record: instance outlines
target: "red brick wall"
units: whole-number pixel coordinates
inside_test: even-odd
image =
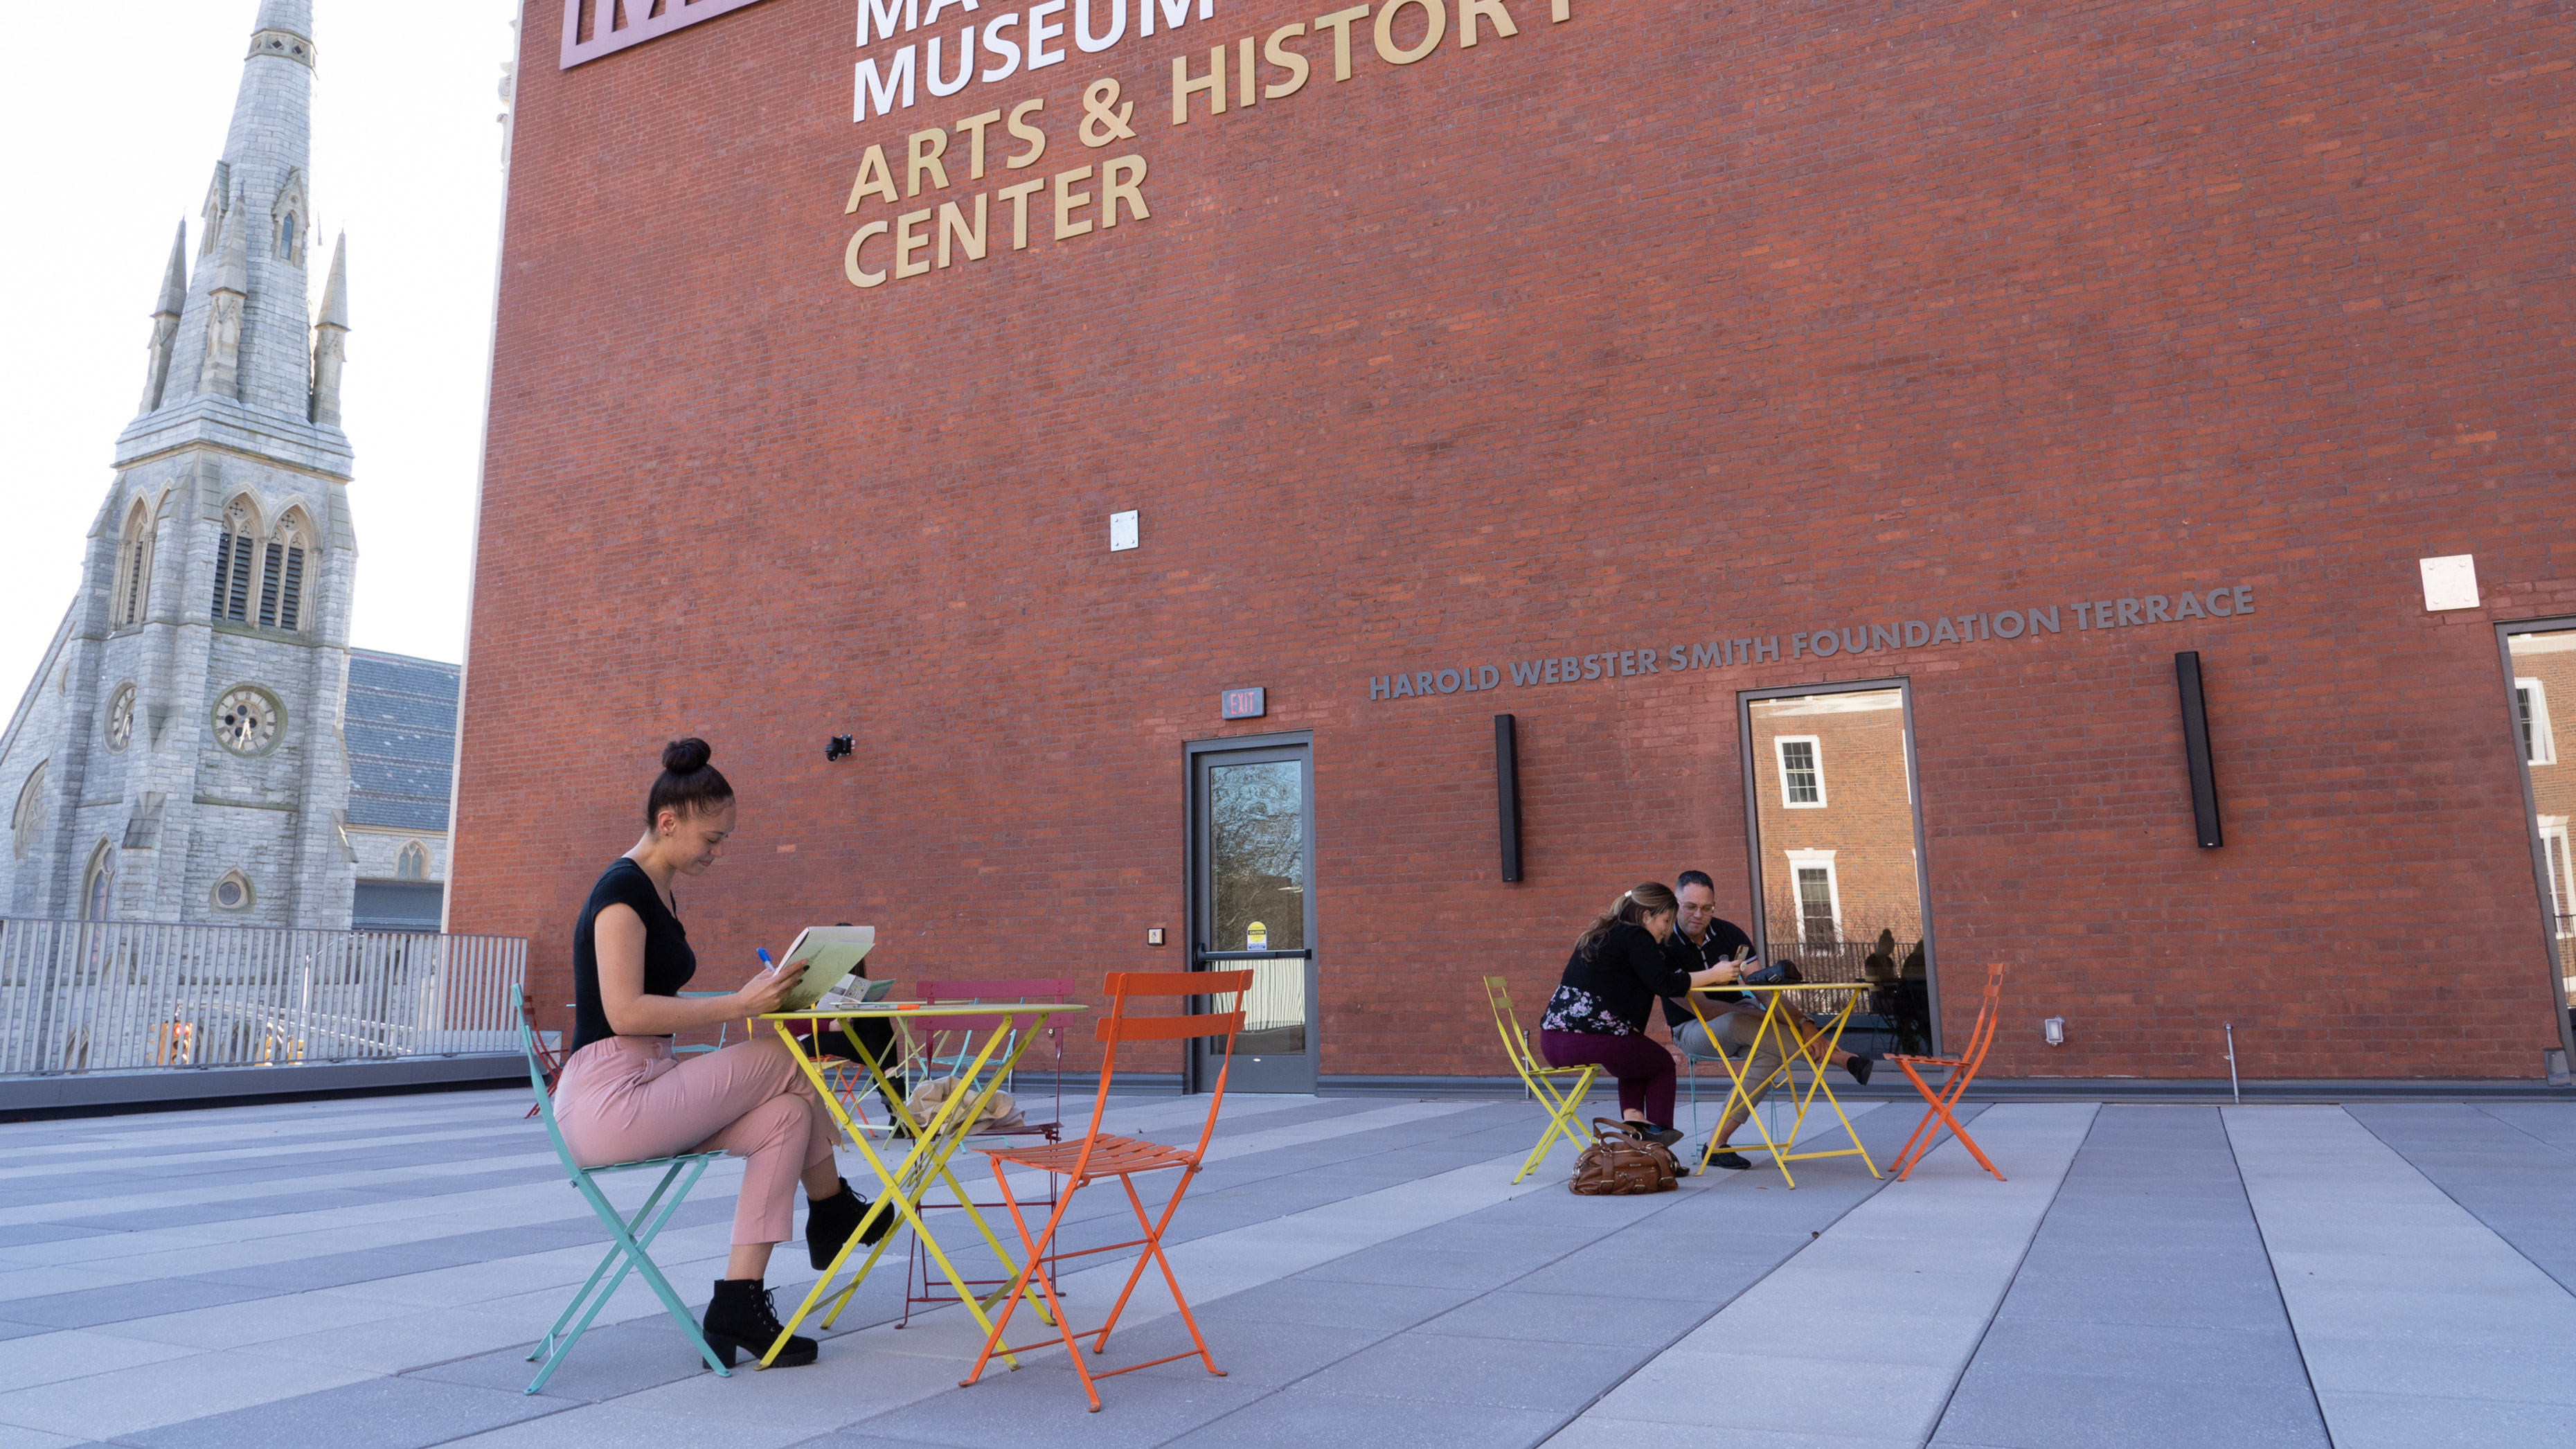
[[[1701,864],[1747,918],[1736,690],[1899,674],[1912,679],[1931,906],[1954,1039],[1983,962],[2013,965],[1996,1072],[2216,1077],[2225,1020],[2250,1076],[2535,1075],[2556,1034],[2492,621],[2576,612],[2569,532],[2570,25],[2561,5],[1753,5],[1510,1],[1521,34],[1398,69],[1357,48],[1353,80],[1170,127],[1168,59],[1313,14],[1272,0],[1220,0],[1217,19],[955,100],[1046,95],[1051,167],[1100,160],[1071,137],[1083,85],[1107,71],[1135,102],[1152,218],[861,293],[842,279],[843,203],[862,149],[953,118],[945,102],[853,127],[849,0],[773,0],[560,73],[551,5],[532,6],[520,82],[463,736],[452,927],[531,935],[539,1001],[559,1000],[571,918],[599,864],[630,843],[660,741],[702,732],[743,793],[742,830],[718,871],[679,893],[712,982],[808,920],[873,921],[897,976],[1177,965],[1142,933],[1182,923],[1182,742],[1265,729],[1313,730],[1326,1072],[1498,1073],[1473,975],[1500,967],[1534,1005],[1585,917],[1624,885]],[[2254,614],[1819,658],[1787,646],[1793,630],[2247,586]],[[1777,637],[1776,659],[1372,703],[1370,675],[1728,637]],[[2194,847],[2170,659],[2203,651],[2228,845]],[[1527,880],[1496,880],[1488,717],[1520,715]],[[2427,616],[2413,560],[2475,553],[2486,607]],[[1217,691],[1266,684],[1271,718],[1221,726]],[[1140,508],[1144,547],[1107,553],[1106,515]],[[2417,941],[2475,970],[2416,972]]]

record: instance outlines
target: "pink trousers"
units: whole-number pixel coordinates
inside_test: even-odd
[[[832,1158],[839,1130],[784,1044],[773,1038],[758,1039],[710,1053],[673,1057],[669,1040],[656,1037],[617,1037],[591,1043],[574,1054],[561,1073],[554,1097],[558,1125],[576,1162],[585,1167],[717,1149],[748,1160],[737,1203],[732,1240],[735,1245],[774,1244],[792,1238],[794,1194],[803,1172]]]

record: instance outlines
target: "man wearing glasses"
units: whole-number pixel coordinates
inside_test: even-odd
[[[1693,972],[1734,964],[1740,973],[1754,968],[1752,940],[1739,926],[1717,917],[1713,879],[1703,871],[1686,870],[1677,878],[1678,918],[1666,951],[1676,968]],[[1752,1050],[1761,1021],[1762,1005],[1741,992],[1713,989],[1697,993],[1705,1026],[1682,998],[1666,998],[1663,1010],[1675,1044],[1693,1064],[1727,1056],[1743,1058]],[[1710,1159],[1712,1166],[1743,1171],[1752,1164],[1742,1155],[1726,1149],[1731,1135],[1750,1113],[1740,1107],[1722,1119],[1713,1137],[1718,1150]],[[1761,1052],[1742,1065],[1749,1081],[1768,1082],[1783,1063],[1777,1039],[1764,1041]],[[1837,1049],[1832,1061],[1865,1086],[1872,1070],[1872,1058]],[[1804,1013],[1784,1008],[1777,1021],[1812,1044],[1821,1031]],[[1754,1095],[1756,1102],[1768,1094],[1768,1087]]]

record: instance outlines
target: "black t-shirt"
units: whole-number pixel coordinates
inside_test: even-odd
[[[1712,918],[1703,942],[1694,944],[1677,928],[1662,948],[1678,970],[1694,973],[1733,959],[1740,949],[1749,958],[1753,951],[1753,941],[1740,927],[1722,918]],[[1679,997],[1666,997],[1662,1003],[1667,1026],[1677,1031],[1695,1022],[1690,1009]],[[1722,1001],[1742,1000],[1743,992],[1713,991],[1706,993]]]
[[[575,1031],[572,1051],[617,1035],[606,1016],[600,990],[594,928],[596,915],[607,905],[624,904],[634,910],[645,926],[644,994],[675,997],[695,973],[696,961],[680,921],[663,903],[651,879],[633,859],[620,856],[598,879],[583,908],[574,931],[573,964],[575,999]]]

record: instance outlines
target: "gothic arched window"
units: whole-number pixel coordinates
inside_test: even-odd
[[[151,515],[145,504],[138,500],[129,512],[119,546],[117,573],[111,600],[111,626],[122,627],[143,622],[148,604],[150,561],[153,535]]]
[[[399,852],[396,867],[396,879],[410,882],[427,881],[429,868],[429,855],[425,846],[417,840],[406,843]]]
[[[247,621],[256,562],[255,543],[257,520],[246,500],[236,500],[226,509],[215,574],[212,617],[219,620]]]
[[[299,514],[289,513],[267,542],[264,552],[259,624],[294,632],[300,629],[305,613],[305,573],[310,544]]]
[[[278,259],[300,265],[304,261],[302,217],[307,207],[304,181],[300,170],[289,170],[273,204],[272,215],[276,230],[275,253]]]
[[[44,796],[47,768],[45,762],[39,762],[26,780],[19,795],[12,818],[14,858],[24,860],[40,839],[44,823]]]
[[[102,842],[95,850],[84,879],[82,916],[86,920],[103,922],[112,918],[116,854],[112,843]]]

